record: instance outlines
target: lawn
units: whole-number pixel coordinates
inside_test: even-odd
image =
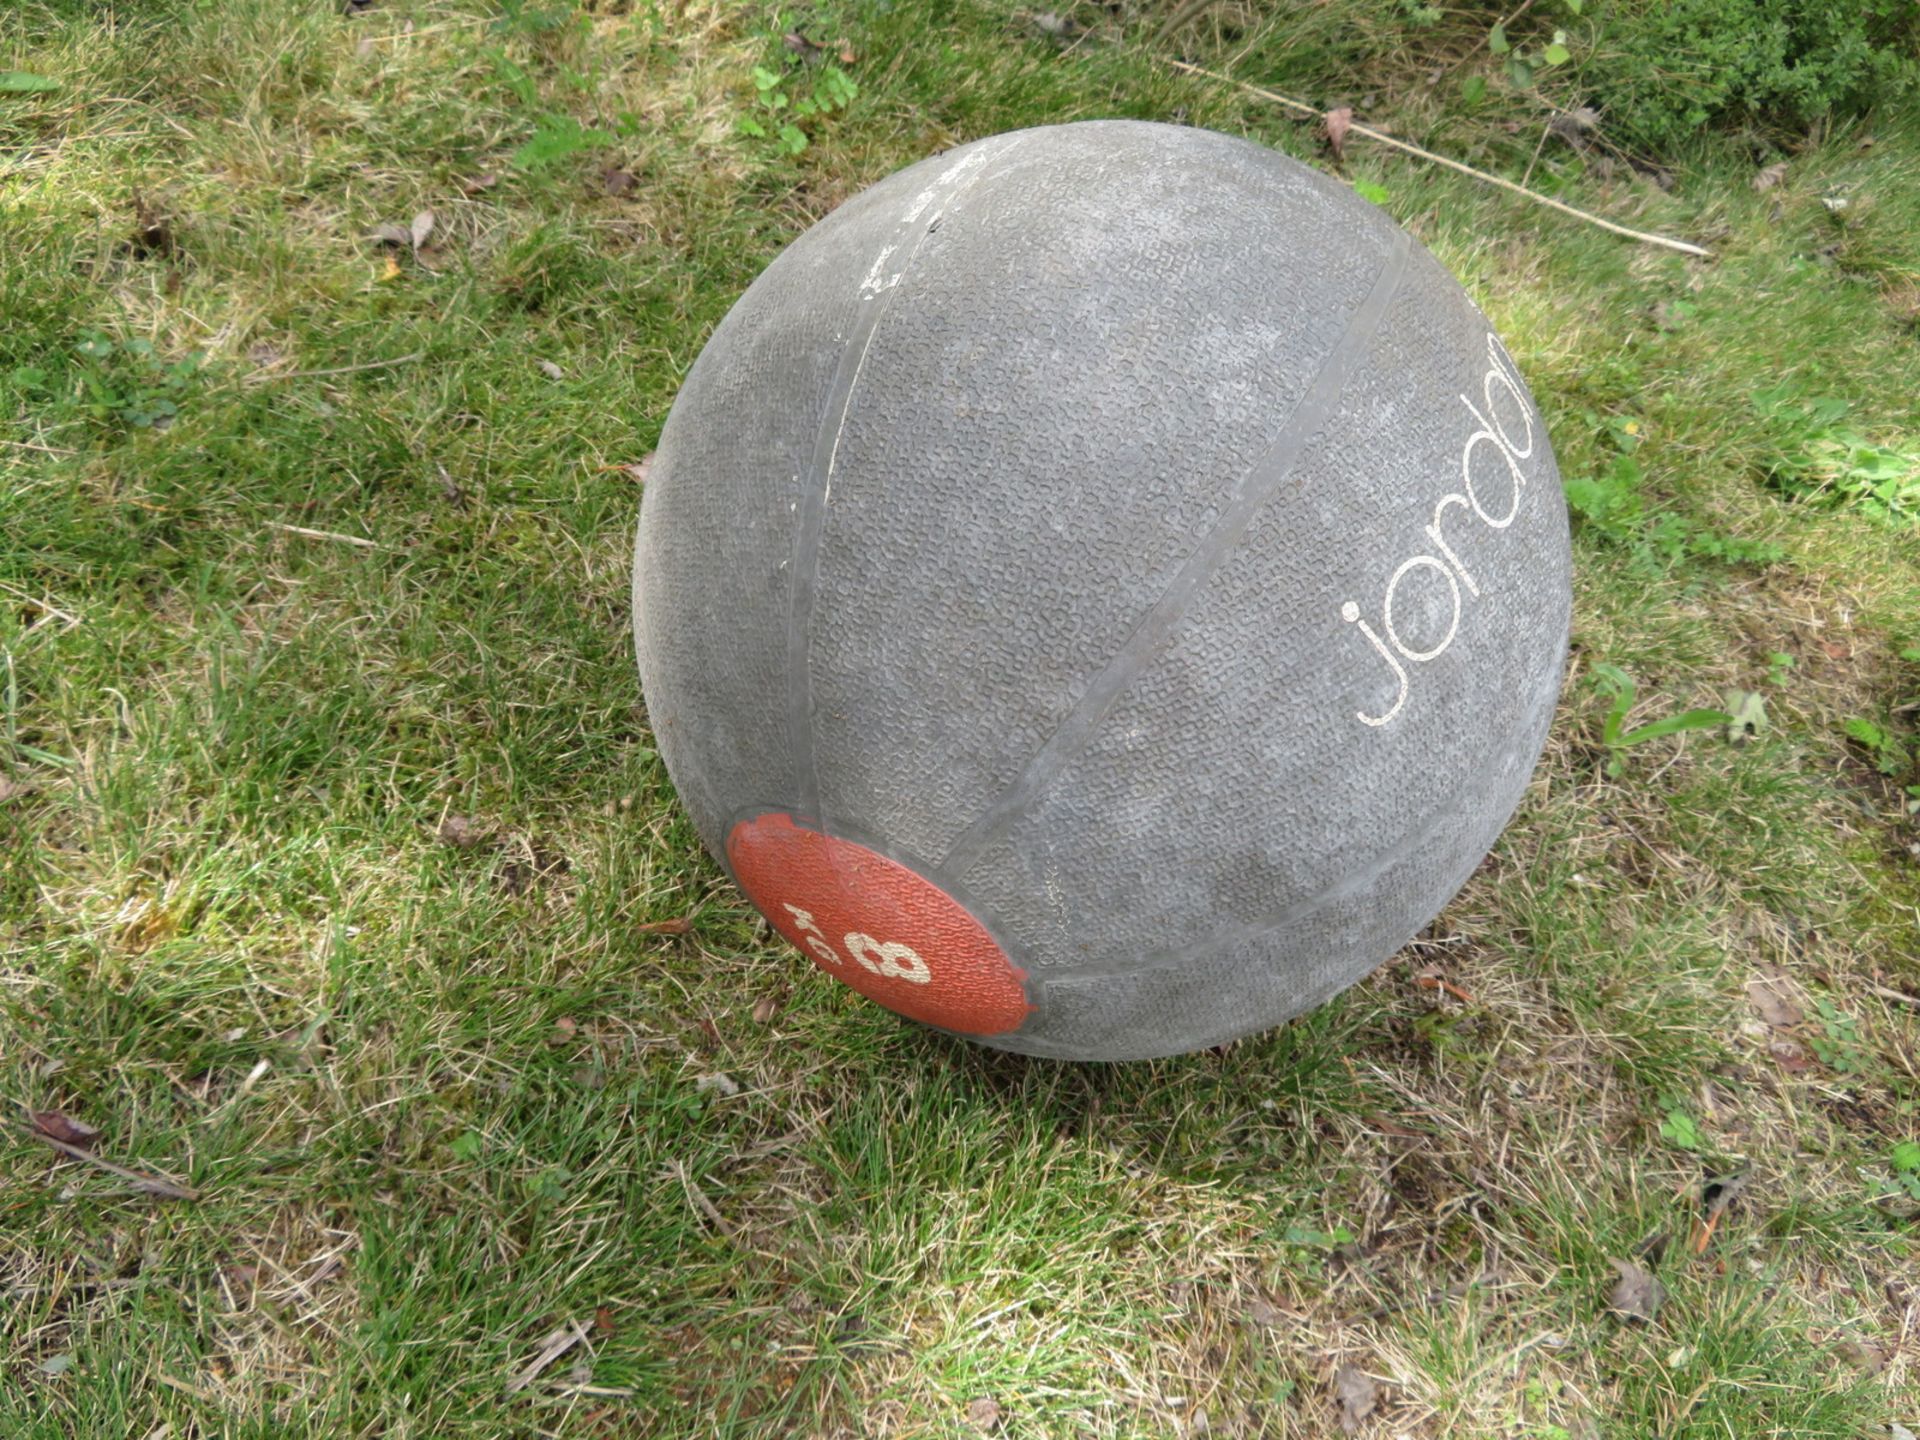
[[[1723,123],[1644,158],[1521,87],[1487,41],[1497,9],[1401,3],[1002,5],[420,0],[20,0],[0,20],[0,78],[0,1434],[11,1437],[1056,1436],[1895,1437],[1920,1428],[1920,740],[1920,106],[1910,97],[1806,130]],[[1022,1061],[906,1025],[825,978],[763,926],[700,848],[653,750],[631,656],[630,549],[649,452],[701,341],[779,248],[866,183],[951,144],[1022,125],[1112,114],[1182,121],[1253,137],[1353,180],[1452,267],[1501,332],[1546,413],[1575,516],[1575,636],[1560,714],[1526,802],[1489,861],[1422,937],[1348,994],[1274,1032],[1180,1059],[1111,1067]],[[1629,227],[1704,246],[1708,260],[1627,239],[1351,135],[1339,160],[1319,124],[1172,58],[1330,107]],[[1540,58],[1567,27],[1565,75],[1609,62],[1559,0],[1499,39]],[[1645,725],[1696,707],[1738,707],[1757,723],[1640,737]]]

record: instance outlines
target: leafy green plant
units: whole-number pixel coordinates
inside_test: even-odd
[[[0,71],[0,94],[17,94],[56,92],[62,84],[56,79],[22,71]]]
[[[1905,1191],[1907,1195],[1916,1201],[1920,1201],[1920,1142],[1908,1140],[1897,1143],[1892,1148],[1889,1158],[1896,1185]]]
[[[532,171],[543,170],[580,153],[616,143],[618,137],[612,132],[600,128],[583,126],[569,115],[549,114],[540,118],[533,135],[510,156],[510,163],[517,168]]]
[[[1849,738],[1865,750],[1879,772],[1890,777],[1904,772],[1909,762],[1906,746],[1893,734],[1880,724],[1863,717],[1852,717],[1845,721],[1842,728]]]
[[[1489,51],[1501,60],[1508,81],[1517,89],[1532,88],[1540,71],[1564,66],[1572,59],[1568,31],[1556,28],[1549,39],[1528,44],[1517,44],[1509,38],[1503,23],[1496,23],[1490,29],[1487,42]],[[1583,0],[1563,0],[1570,12],[1578,16],[1583,7]]]
[[[1867,1057],[1861,1045],[1857,1020],[1841,1011],[1824,995],[1815,998],[1820,1030],[1809,1037],[1810,1046],[1821,1063],[1838,1073],[1857,1073],[1867,1068]]]
[[[1755,393],[1752,403],[1771,422],[1779,438],[1780,456],[1764,471],[1768,481],[1783,492],[1850,506],[1882,522],[1909,524],[1920,520],[1920,452],[1874,442],[1846,421],[1851,406],[1835,398],[1800,398],[1788,384]]]
[[[1702,708],[1680,712],[1629,730],[1624,725],[1637,697],[1637,685],[1624,671],[1610,664],[1602,663],[1592,666],[1592,674],[1604,693],[1611,696],[1612,701],[1602,723],[1602,744],[1609,754],[1606,773],[1615,778],[1624,773],[1626,749],[1655,739],[1687,731],[1723,727],[1733,723],[1733,717],[1723,710]]]
[[[117,341],[94,331],[71,349],[68,368],[37,364],[17,367],[6,376],[6,388],[28,405],[42,406],[69,400],[97,424],[110,427],[163,428],[176,417],[202,367],[202,356],[196,352],[174,361],[168,361],[145,339]]]
[[[1687,1110],[1669,1097],[1663,1097],[1662,1103],[1665,1113],[1659,1128],[1660,1137],[1675,1147],[1697,1153],[1705,1150],[1705,1139],[1697,1123]]]
[[[755,87],[754,111],[739,117],[735,128],[743,135],[768,141],[784,155],[799,155],[809,144],[807,124],[847,108],[858,93],[857,83],[840,68],[827,63],[812,71],[810,80],[802,71],[755,66],[752,75]]]
[[[1570,509],[1583,527],[1608,543],[1623,548],[1644,564],[1675,565],[1702,558],[1733,564],[1771,564],[1781,557],[1778,545],[1721,534],[1675,512],[1659,510],[1650,505],[1642,492],[1646,473],[1634,454],[1644,439],[1638,421],[1617,416],[1601,419],[1589,413],[1587,418],[1617,451],[1609,463],[1595,474],[1565,478],[1562,488]]]
[[[1871,0],[1837,5],[1828,0],[1661,0],[1657,3],[1614,3],[1595,13],[1601,26],[1582,79],[1618,142],[1655,152],[1671,150],[1691,139],[1702,126],[1727,121],[1757,123],[1777,130],[1802,132],[1817,118],[1891,100],[1915,82],[1914,39],[1920,32],[1920,9],[1907,0]]]

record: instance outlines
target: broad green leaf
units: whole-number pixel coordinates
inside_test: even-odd
[[[0,94],[44,93],[60,90],[62,82],[56,79],[21,71],[0,71]]]
[[[1666,717],[1618,736],[1618,744],[1630,745],[1686,731],[1731,725],[1733,717],[1723,710],[1701,708]]]
[[[1498,55],[1503,55],[1508,53],[1511,47],[1502,24],[1495,24],[1489,33],[1488,43],[1491,53]]]
[[[1386,187],[1366,180],[1354,180],[1353,187],[1355,193],[1372,203],[1378,205],[1384,204],[1391,194]]]
[[[1702,1148],[1703,1137],[1692,1117],[1685,1110],[1673,1109],[1668,1111],[1659,1131],[1662,1137],[1678,1147],[1696,1151]]]
[[[1728,738],[1731,743],[1764,735],[1770,727],[1764,698],[1759,692],[1735,690],[1728,693],[1727,708],[1732,718],[1728,727]]]
[[[1547,46],[1544,51],[1544,58],[1548,66],[1558,66],[1566,63],[1571,57],[1570,51],[1564,44],[1552,43]]]

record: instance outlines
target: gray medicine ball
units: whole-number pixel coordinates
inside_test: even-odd
[[[906,1016],[1010,1050],[1069,1059],[1124,1059],[1186,1052],[1278,1024],[1362,978],[1429,922],[1485,856],[1521,797],[1554,713],[1571,615],[1567,517],[1544,425],[1507,352],[1452,276],[1383,213],[1311,169],[1250,142],[1192,129],[1118,120],[1044,127],[983,139],[907,168],[854,197],[791,244],[741,297],[694,364],[665,428],[642,505],[633,590],[639,667],[659,752],[703,840],[773,925],[827,973]]]

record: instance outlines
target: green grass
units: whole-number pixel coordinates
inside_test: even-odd
[[[1901,787],[1842,728],[1867,718],[1913,752],[1920,638],[1920,531],[1808,489],[1804,428],[1752,401],[1760,391],[1845,403],[1847,432],[1900,456],[1919,451],[1920,115],[1888,110],[1812,138],[1764,194],[1743,137],[1701,135],[1660,190],[1623,161],[1540,141],[1545,112],[1491,70],[1477,12],[1415,26],[1408,6],[1208,7],[1156,40],[1170,9],[1080,7],[1057,36],[1013,8],[847,4],[784,14],[716,5],[334,3],[30,0],[0,16],[0,64],[63,82],[0,101],[0,1224],[0,1431],[9,1436],[959,1435],[982,1398],[1020,1436],[1332,1434],[1339,1365],[1376,1377],[1376,1435],[1857,1437],[1914,1427],[1915,1215],[1888,1157],[1920,1132],[1920,838]],[[1021,1062],[900,1025],[775,943],[699,849],[651,746],[631,659],[626,596],[635,475],[704,336],[781,244],[859,187],[932,149],[1023,123],[1111,114],[1187,119],[1327,162],[1313,130],[1238,92],[1158,65],[1151,45],[1364,117],[1622,222],[1708,244],[1712,264],[1634,244],[1354,141],[1347,166],[1464,279],[1529,375],[1568,478],[1600,479],[1630,451],[1634,507],[1578,525],[1574,672],[1534,790],[1491,861],[1416,945],[1330,1006],[1220,1053],[1107,1069]],[[851,50],[852,104],[811,118],[802,152],[736,131],[793,25]],[[1596,663],[1636,680],[1631,726],[1762,690],[1772,728],[1741,747],[1707,731],[1635,745],[1609,778]],[[198,1200],[164,1200],[52,1151],[23,1122],[53,1108],[99,1127],[99,1156],[193,1186]],[[1641,1257],[1669,1292],[1650,1325],[1611,1313],[1612,1259]],[[1804,1018],[1774,1030],[1749,1006],[1748,981],[1779,970]],[[1696,1252],[1707,1180],[1744,1169],[1753,1179]],[[363,238],[426,209],[436,226],[420,257]],[[585,1335],[522,1389],[509,1383],[568,1325]],[[467,848],[440,838],[450,813],[481,829]],[[683,938],[641,928],[691,914]]]

